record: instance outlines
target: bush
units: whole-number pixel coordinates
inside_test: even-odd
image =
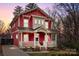
[[[38,46],[35,46],[37,47],[33,50],[37,51],[40,51],[40,47]]]

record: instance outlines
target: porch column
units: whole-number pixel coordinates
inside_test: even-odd
[[[46,32],[45,37],[44,46],[46,50],[47,48],[48,36]]]
[[[19,38],[21,39],[19,43],[19,47],[22,48],[23,48],[23,44],[22,37],[22,33],[20,33],[21,37]]]
[[[35,31],[34,36],[34,48],[36,48],[36,37],[35,39],[36,35],[35,37],[36,33]]]

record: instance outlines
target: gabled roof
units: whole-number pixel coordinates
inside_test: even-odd
[[[19,16],[25,13],[27,13],[33,11],[37,9],[41,12],[46,16],[51,19],[52,19],[48,14],[38,7],[37,8],[31,9],[27,11],[23,11],[22,13],[17,16],[15,16],[10,24],[10,26],[16,21]]]

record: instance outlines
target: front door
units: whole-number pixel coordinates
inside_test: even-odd
[[[39,45],[39,35],[40,34],[36,33],[34,35],[34,45],[35,47]]]

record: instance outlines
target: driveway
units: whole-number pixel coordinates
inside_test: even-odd
[[[28,54],[21,50],[17,47],[12,45],[4,45],[3,47],[2,45],[3,55],[6,56],[30,56]]]

